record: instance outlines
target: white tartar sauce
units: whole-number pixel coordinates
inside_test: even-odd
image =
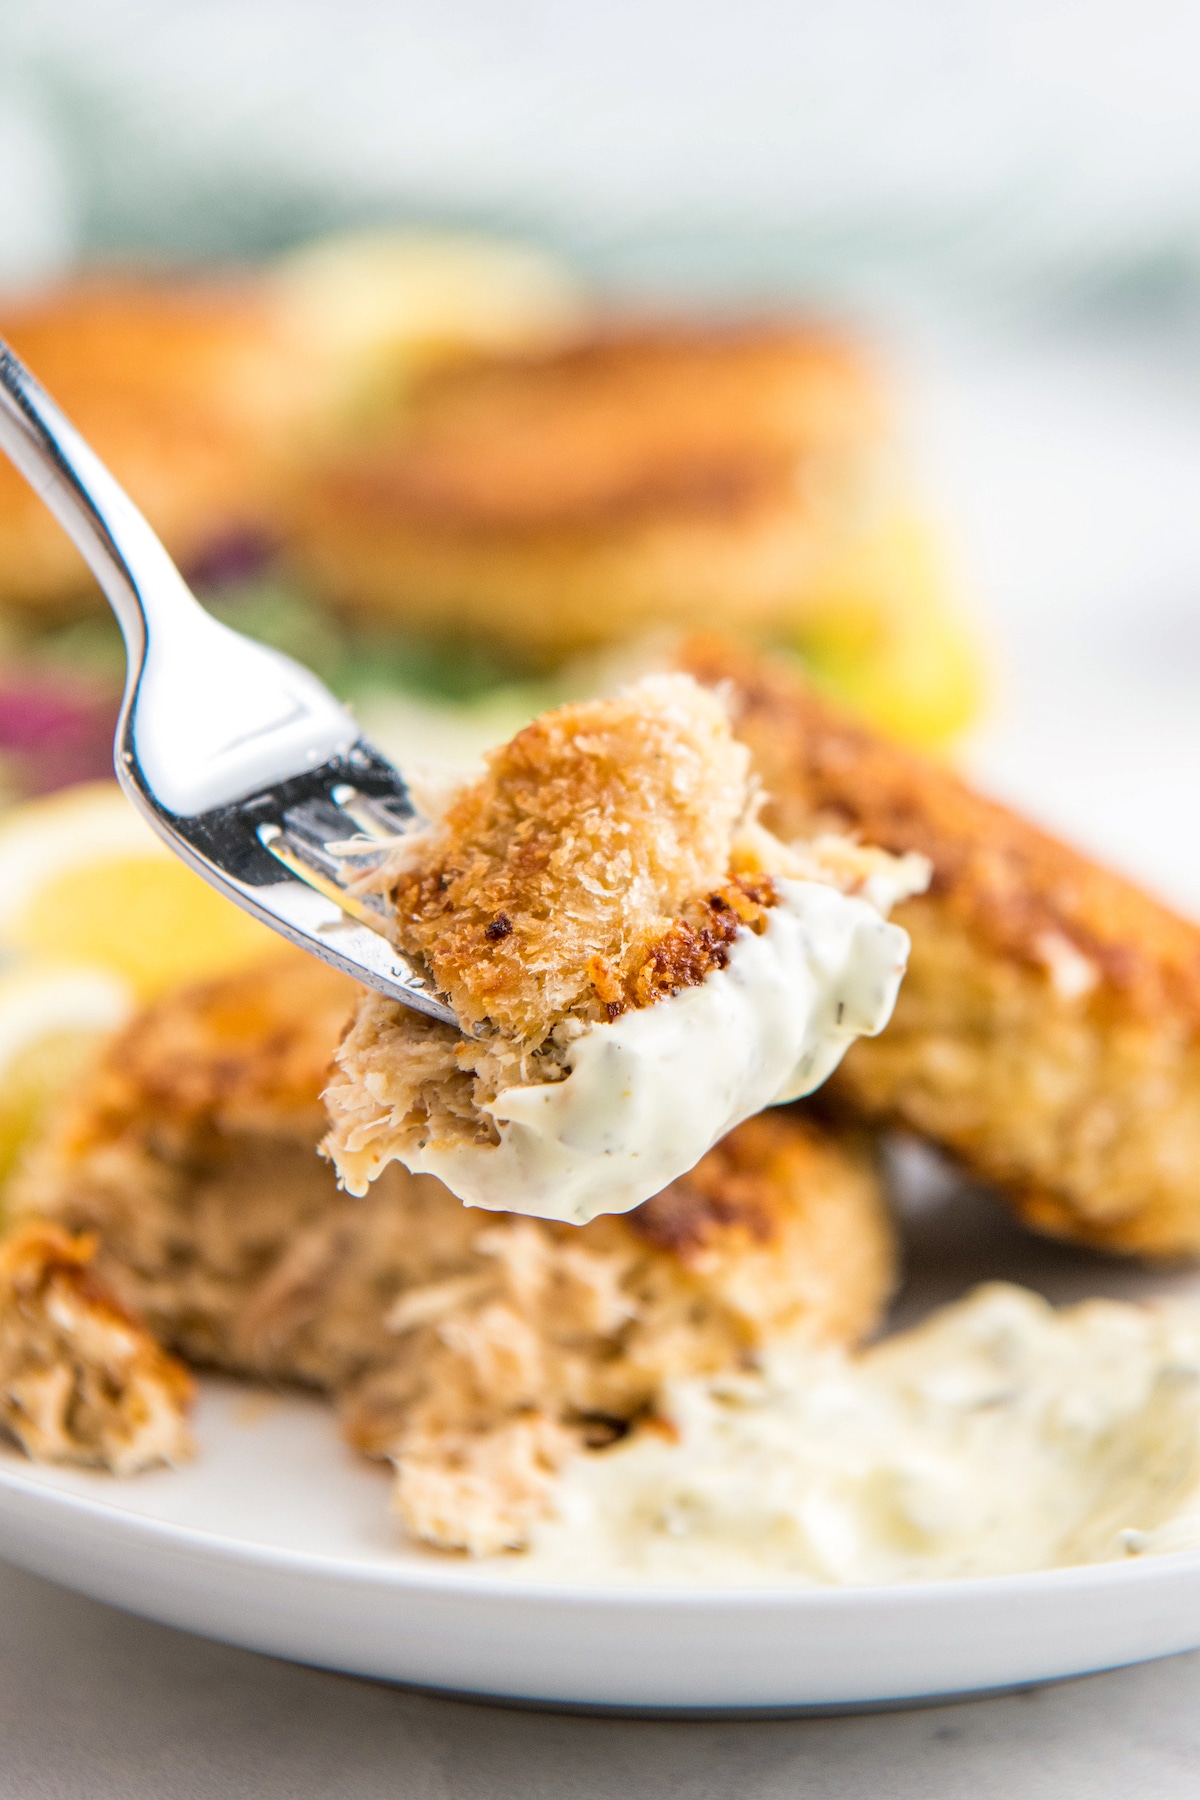
[[[762,935],[744,929],[731,944],[728,965],[672,997],[603,1024],[585,1025],[566,1050],[567,1077],[559,1081],[504,1089],[485,1107],[499,1127],[499,1144],[431,1144],[402,1154],[409,1169],[434,1174],[470,1205],[575,1222],[633,1209],[687,1171],[734,1126],[764,1108],[814,1091],[831,1074],[855,1036],[878,1034],[890,1018],[910,947],[907,934],[867,902],[821,882],[782,878]]]
[[[919,1326],[858,1355],[798,1346],[770,1354],[761,1372],[684,1381],[669,1390],[663,1428],[647,1428],[607,1450],[579,1455],[564,1477],[556,1518],[541,1527],[529,1552],[494,1566],[533,1579],[672,1585],[858,1585],[1002,1574],[1175,1550],[1200,1544],[1200,1306],[1143,1307],[1097,1299],[1059,1313],[1026,1289],[992,1283]]]

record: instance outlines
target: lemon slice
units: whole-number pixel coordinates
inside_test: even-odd
[[[577,327],[584,311],[580,290],[559,262],[524,244],[474,234],[385,229],[344,232],[319,239],[285,256],[276,266],[273,284],[285,318],[314,355],[332,364],[345,400],[356,403],[383,383],[390,399],[388,376],[404,375],[432,363],[469,352],[514,349],[559,338]]]
[[[102,1040],[126,1021],[136,1003],[129,984],[116,975],[95,969],[21,963],[0,973],[0,1184],[6,1179],[25,1141],[41,1122],[51,1102],[80,1076]]]
[[[793,640],[813,681],[881,730],[899,740],[927,749],[943,749],[977,717],[984,695],[981,646],[947,576],[937,538],[921,518],[899,510],[834,558],[808,593],[795,621]]]
[[[0,819],[0,950],[48,961],[85,964],[124,978],[139,999],[151,998],[183,982],[234,971],[279,948],[279,938],[209,886],[167,850],[113,783],[88,783],[14,808]]]

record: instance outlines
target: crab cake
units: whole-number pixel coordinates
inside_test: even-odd
[[[489,757],[485,775],[460,791],[439,823],[398,840],[394,854],[363,883],[388,895],[395,939],[452,1007],[463,1031],[369,993],[337,1055],[338,1073],[325,1095],[333,1126],[325,1145],[347,1187],[359,1194],[392,1160],[438,1176],[469,1204],[579,1222],[636,1206],[693,1166],[727,1130],[766,1106],[797,1098],[821,1084],[854,1036],[883,1028],[905,965],[906,938],[877,907],[924,879],[924,866],[862,852],[834,861],[796,857],[756,823],[748,760],[718,700],[684,675],[651,676],[612,699],[577,704],[546,714]]]
[[[675,325],[612,329],[539,353],[491,358],[431,375],[416,386],[402,415],[317,468],[294,513],[295,566],[332,600],[356,614],[435,632],[482,632],[542,661],[663,625],[762,624],[785,619],[828,555],[858,524],[878,485],[886,423],[878,385],[858,353],[832,335],[784,324]]]
[[[396,1466],[395,1506],[409,1529],[429,1542],[483,1553],[521,1545],[532,1522],[553,1504],[555,1475],[580,1444],[604,1445],[654,1408],[665,1384],[681,1372],[737,1367],[768,1342],[802,1334],[833,1342],[857,1338],[877,1316],[891,1278],[888,1236],[869,1160],[849,1142],[832,1141],[798,1118],[772,1115],[739,1126],[687,1176],[628,1216],[601,1218],[584,1227],[463,1208],[440,1183],[393,1165],[365,1199],[340,1198],[324,1225],[301,1234],[247,1307],[242,1332],[264,1359],[333,1364],[344,1432],[353,1445]],[[368,1331],[377,1338],[364,1357],[360,1344]]]
[[[300,951],[289,951],[237,975],[176,991],[139,1014],[115,1039],[76,1096],[63,1103],[48,1133],[29,1152],[7,1195],[12,1214],[52,1217],[67,1228],[99,1235],[98,1272],[145,1323],[191,1361],[224,1365],[230,1361],[235,1322],[247,1292],[292,1234],[325,1212],[335,1182],[313,1149],[327,1121],[319,1098],[323,1075],[358,994],[356,984]]]
[[[345,1196],[316,1150],[326,1067],[357,999],[353,984],[302,953],[287,950],[271,965],[179,994],[153,1006],[116,1039],[89,1083],[28,1161],[13,1201],[26,1229],[84,1232],[96,1246],[95,1276],[168,1347],[203,1365],[309,1384],[335,1394],[350,1441],[397,1466],[397,1506],[408,1527],[429,1541],[484,1550],[515,1544],[551,1497],[555,1470],[580,1444],[606,1442],[654,1405],[663,1381],[742,1362],[770,1341],[793,1336],[852,1343],[876,1325],[895,1277],[891,1233],[870,1153],[853,1134],[833,1133],[790,1111],[751,1121],[727,1137],[689,1175],[634,1212],[581,1228],[466,1209],[437,1181],[393,1165],[361,1201]]]
[[[942,767],[886,743],[814,698],[789,671],[711,639],[691,645],[682,660],[693,674],[729,693],[736,727],[771,798],[765,818],[782,835],[853,831],[897,854],[917,850],[933,864],[931,890],[897,908],[912,941],[910,964],[892,1022],[882,1038],[853,1046],[829,1091],[870,1119],[900,1122],[945,1146],[973,1173],[999,1186],[1036,1229],[1108,1249],[1160,1256],[1200,1253],[1200,930],[1131,885],[965,785]]]
[[[309,421],[316,396],[312,376],[277,307],[249,282],[116,275],[80,279],[36,297],[7,301],[0,309],[0,332],[132,496],[175,558],[187,566],[239,537],[272,535],[295,448],[296,429]],[[0,462],[0,604],[51,614],[87,604],[95,585],[75,547],[24,479],[6,460]]]
[[[116,1301],[90,1269],[96,1240],[71,1236],[55,1225],[37,1220],[26,1223],[0,1242],[0,1426],[36,1460],[101,1466],[126,1475],[156,1464],[184,1461],[193,1452],[187,1417],[192,1397],[192,1379]]]

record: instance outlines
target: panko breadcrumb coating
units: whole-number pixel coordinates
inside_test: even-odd
[[[367,994],[338,1056],[339,1073],[325,1096],[333,1125],[326,1145],[344,1180],[357,1192],[401,1149],[425,1138],[496,1137],[479,1104],[514,1082],[561,1077],[564,1020],[600,1021],[657,997],[656,968],[668,960],[681,932],[701,951],[709,923],[756,919],[768,889],[734,886],[730,865],[735,829],[747,814],[749,755],[733,737],[723,705],[684,675],[647,677],[616,699],[571,704],[541,717],[488,757],[485,776],[464,788],[432,830],[400,843],[396,856],[372,880],[394,904],[396,941],[427,970],[465,1027],[487,1033],[470,1038],[398,1004]],[[721,946],[713,941],[693,972],[701,980]],[[722,895],[716,914],[707,901]]]
[[[893,852],[919,851],[933,863],[931,890],[896,909],[912,940],[910,967],[891,1024],[880,1039],[856,1043],[829,1090],[862,1115],[902,1123],[944,1145],[973,1173],[999,1186],[1036,1229],[1113,1250],[1165,1257],[1200,1252],[1200,929],[1002,806],[982,798],[941,766],[887,743],[814,698],[791,672],[715,639],[690,645],[682,664],[730,696],[736,727],[771,798],[764,818],[781,835],[850,830]]]
[[[330,599],[359,616],[395,621],[420,631],[485,635],[547,660],[664,625],[764,625],[789,618],[830,554],[869,512],[879,483],[885,425],[879,386],[858,352],[829,333],[786,323],[694,324],[675,322],[607,328],[563,347],[480,360],[426,377],[394,421],[318,465],[294,507],[292,552],[297,569]]]
[[[582,1034],[671,1000],[728,967],[740,937],[766,934],[779,894],[775,879],[798,875],[842,885],[813,859],[802,865],[756,823],[748,753],[734,738],[722,703],[684,674],[648,676],[613,699],[577,703],[546,714],[488,757],[485,775],[464,788],[435,825],[400,840],[393,856],[363,882],[389,896],[396,940],[453,1008],[463,1033],[370,992],[337,1054],[338,1073],[325,1094],[332,1124],[325,1146],[346,1186],[360,1194],[392,1159],[439,1174],[471,1203],[579,1219],[626,1208],[654,1191],[637,1174],[649,1165],[646,1147],[627,1155],[623,1116],[607,1118],[603,1197],[598,1198],[573,1166],[555,1162],[555,1195],[542,1202],[541,1144],[500,1129],[513,1094],[564,1082],[576,1071]],[[695,1161],[724,1129],[764,1104],[808,1090],[799,1085],[788,1096],[774,1088],[687,1138]],[[686,1046],[695,1062],[678,1070],[679,1083],[696,1083],[713,1046],[703,1040]],[[747,1055],[761,1059],[758,1017]],[[632,1113],[644,1103],[632,1090],[620,1097]],[[688,1164],[675,1159],[658,1179],[668,1179]]]
[[[130,494],[175,558],[186,565],[242,536],[275,535],[283,493],[291,477],[298,436],[310,424],[318,396],[311,359],[304,356],[275,302],[249,281],[122,274],[75,279],[40,295],[7,300],[0,308],[0,332]],[[44,504],[8,461],[0,458],[0,603],[50,613],[87,604],[96,587],[79,554]]]
[[[118,1302],[91,1270],[95,1239],[72,1236],[53,1224],[33,1220],[0,1241],[0,1426],[37,1461],[99,1465],[123,1476],[157,1464],[184,1461],[193,1450],[187,1419],[192,1397],[191,1377]]]
[[[628,1005],[647,956],[687,904],[721,886],[728,879],[734,831],[746,812],[749,754],[733,737],[724,707],[684,675],[650,676],[615,699],[579,703],[545,714],[488,757],[486,775],[455,799],[423,854],[403,842],[391,890],[400,945],[426,965],[465,1027],[484,1023],[535,1047],[566,1012],[582,1007],[590,1016],[605,1017],[613,1004]]]
[[[310,1385],[334,1394],[350,1442],[396,1466],[396,1506],[405,1527],[429,1542],[483,1553],[521,1544],[533,1520],[552,1503],[557,1468],[584,1444],[606,1442],[653,1409],[664,1380],[738,1363],[772,1340],[797,1334],[851,1343],[875,1327],[894,1279],[893,1243],[872,1160],[857,1137],[824,1129],[791,1110],[751,1121],[730,1135],[686,1177],[633,1213],[580,1227],[466,1209],[436,1180],[392,1165],[363,1200],[345,1196],[316,1150],[326,1067],[357,998],[353,984],[299,951],[286,951],[268,966],[179,994],[149,1009],[115,1041],[92,1080],[29,1158],[13,1200],[22,1217],[95,1238],[97,1275],[172,1348],[201,1364]]]

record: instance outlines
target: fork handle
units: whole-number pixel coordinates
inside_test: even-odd
[[[114,478],[10,348],[0,338],[0,449],[4,450],[75,543],[98,580],[118,620],[125,639],[131,673],[142,665],[152,609],[159,623],[201,610],[158,538]]]

